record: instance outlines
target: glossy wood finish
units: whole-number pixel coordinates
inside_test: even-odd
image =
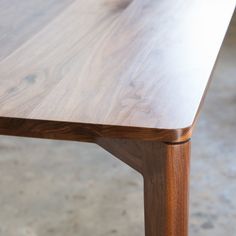
[[[144,189],[145,211],[145,236],[188,236],[188,212],[189,182],[189,169],[190,147],[190,142],[187,142],[179,144],[169,144],[150,141],[146,142],[142,141],[107,139],[99,139],[97,143],[111,153],[141,173],[144,178]]]
[[[51,0],[51,4],[45,2],[41,13],[46,11],[47,25],[41,17],[34,17],[35,28],[30,20],[24,21],[27,14],[32,15],[32,7],[36,9],[41,5],[41,1],[24,0],[24,9],[31,8],[30,14],[25,10],[25,14],[18,16],[16,20],[2,21],[8,28],[17,25],[17,30],[10,31],[0,27],[0,36],[9,34],[6,39],[12,38],[11,35],[17,35],[13,42],[9,40],[0,46],[0,52],[7,48],[7,52],[1,53],[0,68],[0,134],[15,134],[9,124],[23,122],[27,129],[18,128],[16,134],[22,136],[48,137],[86,141],[105,136],[115,138],[137,138],[145,140],[153,140],[173,142],[187,141],[191,136],[192,129],[214,64],[231,17],[236,0],[195,0],[189,1],[179,0],[175,1],[167,0],[78,0],[70,1],[64,0],[64,8],[59,15],[59,10],[51,10],[56,3]],[[9,13],[8,9],[13,7],[11,1],[1,0],[0,20]],[[23,37],[18,37],[18,29],[22,27],[30,32]]]

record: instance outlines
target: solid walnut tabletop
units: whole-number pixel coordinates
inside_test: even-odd
[[[123,138],[177,142],[185,141],[189,139],[217,57],[235,7],[235,0],[110,0],[20,0],[0,0],[0,134],[84,141],[93,141],[100,137]]]

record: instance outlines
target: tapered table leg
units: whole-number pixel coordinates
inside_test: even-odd
[[[144,160],[144,189],[145,211],[145,228],[146,236],[188,236],[188,206],[189,184],[189,160],[190,146],[188,142],[183,144],[178,144],[174,145],[166,144],[161,144],[153,147],[153,148]]]
[[[97,143],[121,160],[140,172],[144,178],[144,197],[145,219],[145,236],[188,236],[188,209],[189,179],[190,141],[178,144],[168,144],[159,142],[149,141],[110,139],[99,139]]]

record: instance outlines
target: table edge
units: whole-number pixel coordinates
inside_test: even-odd
[[[6,117],[0,117],[0,135],[27,137],[47,139],[52,139],[69,141],[90,142],[95,143],[97,139],[102,137],[105,138],[131,139],[135,140],[152,141],[169,142],[173,143],[184,142],[190,139],[192,135],[193,126],[184,128],[174,129],[151,128],[123,126],[107,125],[97,124],[81,123],[45,120],[29,119],[22,118]]]

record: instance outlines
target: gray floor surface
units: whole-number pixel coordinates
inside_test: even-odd
[[[142,191],[143,185],[141,176],[100,148],[95,145],[72,142],[65,142],[5,137],[1,136],[0,142],[0,236],[99,236],[115,235],[120,236],[144,236],[143,217],[143,202]],[[191,187],[190,236],[218,236],[227,235],[232,236],[236,235],[236,98],[236,20],[234,20],[225,42],[203,110],[193,138],[191,173]]]

